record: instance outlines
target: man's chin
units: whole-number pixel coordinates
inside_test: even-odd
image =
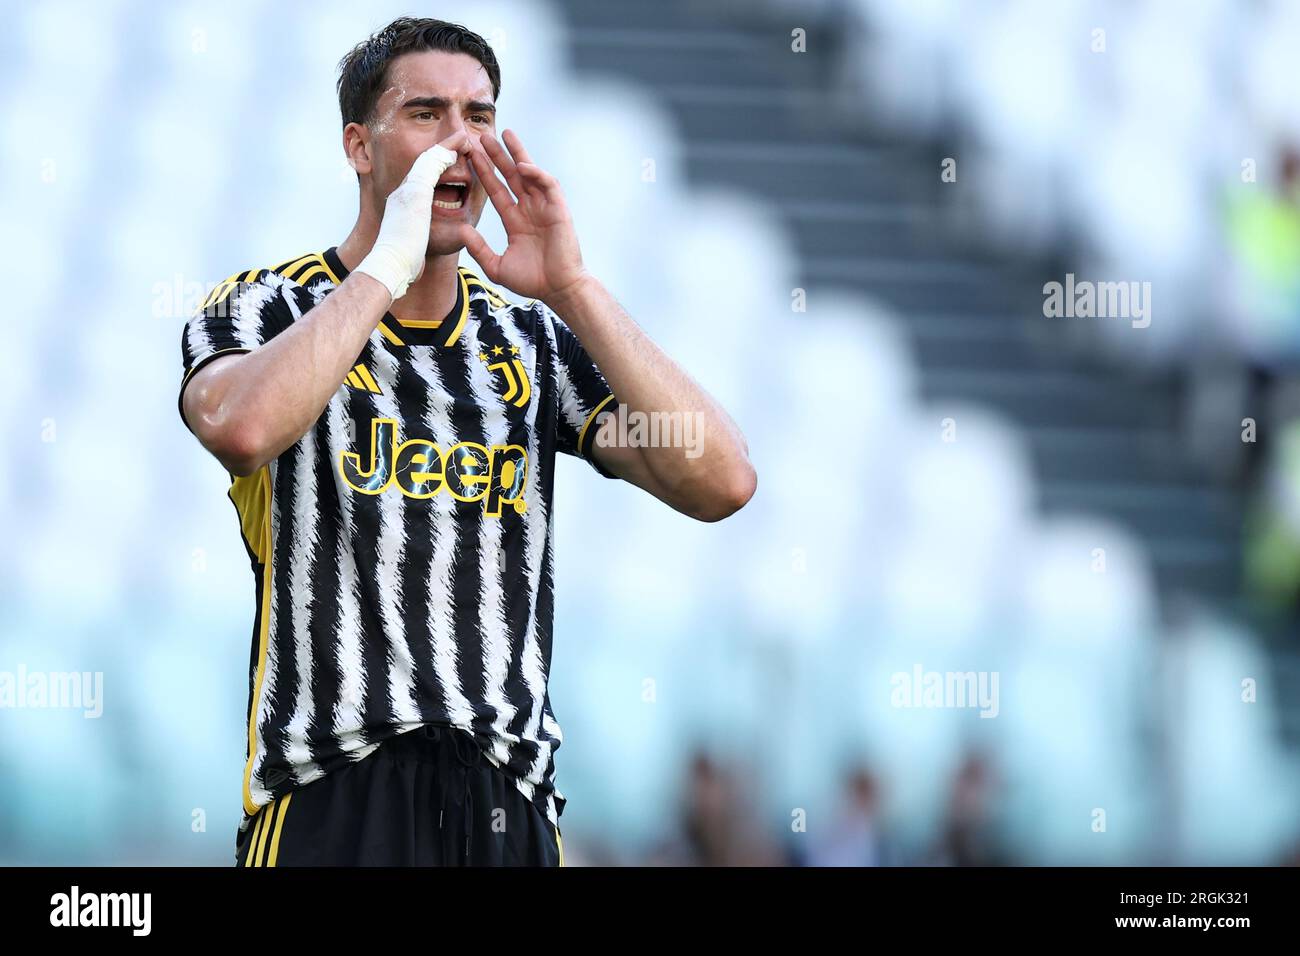
[[[465,247],[457,229],[436,228],[431,230],[430,239],[427,249],[427,254],[431,256],[439,256],[459,254]]]
[[[476,226],[481,214],[481,209],[471,208],[463,218],[434,218],[431,224],[428,248],[428,255],[449,255],[458,254],[466,247],[462,237],[462,231],[465,225]]]
[[[427,251],[427,256],[444,256],[457,255],[466,248],[463,243],[455,242],[449,242],[439,243],[431,242]]]

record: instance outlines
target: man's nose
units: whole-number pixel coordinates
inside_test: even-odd
[[[456,110],[448,110],[445,114],[439,131],[440,135],[444,138],[458,132],[466,130],[466,126],[462,118]]]
[[[436,142],[441,142],[458,132],[464,131],[471,146],[477,147],[481,132],[471,127],[466,125],[462,117],[454,111],[448,111],[436,133]],[[462,153],[462,160],[458,160],[457,166],[468,166],[468,161],[463,159]]]
[[[452,108],[445,111],[438,135],[443,139],[457,132],[464,131],[476,142],[478,138],[478,131],[466,124],[465,119],[460,110]]]

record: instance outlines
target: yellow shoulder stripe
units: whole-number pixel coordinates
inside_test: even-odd
[[[316,254],[312,253],[298,258],[286,265],[273,270],[287,278],[293,278],[293,273],[302,268],[308,265],[316,258]]]
[[[240,283],[254,281],[262,271],[269,271],[302,284],[318,274],[326,274],[336,286],[341,282],[330,268],[320,253],[312,253],[288,260],[269,269],[257,268],[231,275],[217,285],[199,308],[200,313],[217,304],[232,293]]]
[[[322,264],[316,264],[299,275],[294,281],[301,286],[305,287],[308,281],[318,275],[328,275],[328,271],[322,262]]]
[[[234,289],[243,273],[235,273],[223,280],[210,294],[197,311],[201,313],[219,302]]]
[[[481,289],[486,293],[493,307],[498,308],[503,307],[510,303],[497,290],[487,284],[474,273],[463,268],[459,270],[466,284],[466,288],[473,287]]]

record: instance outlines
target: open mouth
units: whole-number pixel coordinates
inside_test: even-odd
[[[436,185],[434,193],[434,206],[442,209],[455,210],[463,208],[468,192],[468,182],[441,182]]]

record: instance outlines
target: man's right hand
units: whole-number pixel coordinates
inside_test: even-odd
[[[470,150],[468,134],[462,130],[426,150],[417,157],[404,180],[387,198],[383,217],[374,246],[354,271],[369,275],[385,286],[394,300],[401,297],[411,283],[417,280],[423,271],[429,240],[434,189],[443,172],[456,162],[458,154]]]
[[[379,282],[345,280],[319,304],[279,334],[247,353],[218,356],[193,375],[182,397],[185,418],[203,445],[235,476],[249,476],[298,441],[319,418],[389,306],[423,271],[429,238],[434,188],[441,175],[470,144],[466,132],[460,131],[418,156],[401,185],[389,196],[375,245],[353,273],[363,272]]]

